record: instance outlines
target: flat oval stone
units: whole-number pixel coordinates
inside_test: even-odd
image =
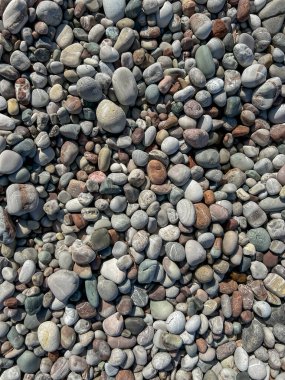
[[[112,79],[112,83],[114,91],[119,103],[123,105],[134,105],[136,101],[138,93],[137,83],[133,74],[129,69],[125,67],[121,67],[116,70],[113,74]],[[126,87],[126,83],[128,84]]]
[[[65,49],[67,46],[71,45],[74,39],[74,37],[72,29],[68,24],[62,24],[57,27],[55,38],[56,43],[58,44],[61,49]]]
[[[41,346],[45,351],[49,352],[53,352],[57,350],[59,346],[60,342],[60,334],[59,329],[55,323],[51,321],[46,321],[41,324],[38,328],[37,333],[39,342]]]
[[[250,325],[243,328],[242,333],[242,346],[247,353],[251,353],[258,349],[262,344],[263,343],[264,335],[263,329],[261,324],[258,322],[254,320]]]
[[[260,64],[254,64],[244,69],[241,78],[242,85],[248,88],[252,88],[256,87],[266,81],[267,74],[267,70],[265,66]]]
[[[17,153],[13,151],[8,150],[4,150],[0,155],[0,173],[3,174],[11,174],[17,171],[22,167],[23,163],[23,158]]]
[[[195,56],[196,64],[198,69],[200,69],[207,79],[208,79],[214,76],[215,72],[215,66],[213,60],[212,54],[208,46],[206,45],[201,45],[197,50]]]
[[[196,212],[193,204],[190,200],[186,199],[181,199],[177,204],[176,208],[178,215],[180,221],[184,226],[189,227],[193,226],[196,220]]]
[[[126,121],[126,116],[123,110],[118,106],[110,100],[105,99],[100,102],[97,108],[96,113],[97,118],[99,126],[106,131],[112,133],[116,134],[122,132],[125,127]]]
[[[13,34],[19,33],[24,26],[27,22],[28,20],[28,9],[26,1],[22,0],[11,0],[7,5],[3,13],[2,19],[4,28],[8,30]]]
[[[37,372],[40,366],[41,358],[37,356],[32,352],[28,351],[24,351],[18,358],[17,360],[17,364],[20,369],[23,373],[29,373],[29,374]]]

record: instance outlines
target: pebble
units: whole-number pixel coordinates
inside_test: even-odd
[[[62,11],[59,5],[51,1],[43,0],[45,1],[40,2],[36,9],[36,14],[39,20],[43,21],[44,22],[48,25],[54,26],[58,26],[60,23],[62,19]]]
[[[11,174],[17,171],[21,168],[23,164],[23,160],[21,156],[17,153],[12,151],[4,150],[0,155],[0,172],[3,174]]]
[[[18,34],[27,22],[28,20],[28,10],[27,3],[23,0],[13,0],[10,2],[5,3],[5,8],[2,16],[4,28],[8,30],[13,34]]]
[[[48,352],[52,352],[56,351],[59,347],[60,341],[60,334],[59,329],[55,323],[50,321],[46,321],[39,326],[37,332],[39,342],[41,346],[44,350]]]
[[[73,272],[65,269],[61,269],[51,274],[48,278],[48,285],[51,291],[54,295],[59,301],[64,302],[76,291],[79,285],[79,280],[78,275]]]
[[[127,68],[123,67],[116,70],[115,71],[112,77],[112,82],[115,94],[120,104],[125,105],[131,106],[135,104],[137,98],[138,92],[136,81],[134,76],[132,72]],[[124,85],[128,83],[127,87]]]
[[[265,378],[267,373],[265,364],[259,360],[255,358],[251,358],[249,361],[248,372],[249,376],[253,379],[256,380],[260,380]]]
[[[9,214],[14,215],[23,215],[33,211],[37,208],[39,200],[39,196],[34,186],[27,184],[13,184],[8,187],[6,191],[7,203],[7,210]]]
[[[118,133],[122,132],[125,127],[126,121],[126,117],[124,111],[114,103],[106,99],[100,102],[97,108],[96,113],[99,125],[104,130],[111,133]]]
[[[262,344],[263,343],[264,335],[263,329],[260,323],[256,321],[253,321],[250,325],[243,328],[242,333],[242,346],[247,353],[251,353],[258,349]]]

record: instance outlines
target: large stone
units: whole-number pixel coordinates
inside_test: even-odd
[[[2,17],[3,23],[4,28],[7,29],[13,34],[19,33],[24,26],[28,20],[28,11],[27,2],[23,0],[12,0],[6,7]]]
[[[125,127],[126,123],[126,116],[123,110],[118,106],[110,100],[104,99],[99,104],[96,111],[96,114],[99,126],[104,130],[110,133],[114,133],[116,134],[122,132]]]
[[[258,349],[262,344],[263,343],[264,335],[263,329],[262,325],[258,322],[254,320],[249,326],[243,327],[242,332],[242,346],[245,350],[247,353],[251,353]]]
[[[57,350],[59,346],[60,342],[60,334],[59,329],[55,323],[51,321],[46,321],[40,325],[37,331],[38,339],[41,346],[45,351],[49,352],[53,352]]]
[[[58,300],[63,302],[67,301],[69,297],[73,295],[78,288],[79,284],[79,280],[78,275],[74,272],[65,269],[61,269],[51,274],[48,278],[48,285],[51,291]]]
[[[38,193],[33,185],[25,184],[13,184],[8,187],[6,191],[7,205],[7,210],[9,214],[14,215],[20,216],[33,211],[38,207],[39,197]]]
[[[275,273],[269,273],[265,279],[264,280],[264,284],[267,289],[274,294],[281,298],[285,297],[285,280],[279,275]]]
[[[23,158],[17,153],[13,151],[9,150],[4,150],[0,155],[0,173],[3,174],[11,174],[17,171],[22,167],[23,163]]]
[[[39,19],[40,20],[44,22],[48,25],[54,26],[58,26],[61,22],[62,18],[62,10],[61,8],[56,2],[52,1],[44,0],[39,3],[36,9],[36,14]]]
[[[136,101],[138,93],[138,90],[135,78],[133,74],[129,69],[125,67],[121,67],[116,70],[113,74],[112,79],[112,83],[114,91],[119,103],[123,105],[134,105]]]
[[[76,68],[81,62],[81,54],[83,50],[83,46],[82,45],[78,43],[74,43],[74,44],[67,46],[61,53],[60,60],[64,65],[72,68]]]

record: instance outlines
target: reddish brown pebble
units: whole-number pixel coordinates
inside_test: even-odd
[[[238,4],[237,13],[236,17],[239,22],[244,22],[248,19],[250,11],[250,1],[248,0],[239,0]]]
[[[243,323],[247,324],[251,322],[253,320],[254,316],[254,314],[249,310],[245,310],[241,313],[240,317]]]
[[[78,114],[81,112],[82,108],[82,106],[80,98],[73,96],[68,96],[67,100],[64,102],[64,106],[70,114]]]
[[[88,302],[82,302],[76,305],[76,309],[80,318],[87,319],[95,317],[97,314],[97,312],[95,308]]]
[[[234,291],[232,295],[231,304],[232,302],[232,316],[235,318],[239,317],[242,311],[242,296],[239,291]]]
[[[183,132],[183,136],[186,143],[190,145],[192,148],[199,149],[204,147],[207,146],[209,140],[209,136],[207,132],[203,130],[199,129],[188,129]]]
[[[220,19],[217,19],[213,21],[212,26],[212,31],[213,37],[216,37],[221,39],[224,38],[228,31],[226,25],[224,21]]]
[[[243,126],[244,125],[241,125],[237,126],[237,127],[233,129],[232,134],[235,137],[239,137],[246,136],[250,131],[249,127]]]
[[[157,301],[164,300],[166,295],[166,291],[164,287],[162,286],[157,286],[156,288],[149,293],[149,299]]]
[[[147,173],[150,180],[153,184],[159,185],[163,184],[166,179],[167,175],[167,172],[165,167],[160,161],[156,160],[152,160],[148,163],[147,168]]]
[[[87,191],[86,185],[84,182],[72,179],[69,183],[69,184],[66,190],[73,198],[77,198],[79,195],[79,194]]]
[[[85,220],[84,219],[81,214],[72,214],[72,218],[73,222],[77,228],[82,229],[87,225],[87,221]]]
[[[132,372],[133,371],[127,370],[120,370],[117,374],[115,378],[115,380],[134,380],[135,378]]]
[[[17,298],[13,297],[6,299],[3,303],[4,306],[10,308],[10,309],[17,308],[18,302]]]
[[[138,144],[143,140],[144,136],[144,132],[143,128],[137,127],[139,128],[135,128],[133,132],[131,137],[132,139],[133,144]]]
[[[195,13],[195,2],[191,0],[182,0],[182,10],[184,15],[190,17]]]
[[[285,129],[284,124],[276,124],[278,125],[273,125],[270,129],[270,136],[272,140],[278,142],[283,142],[281,141],[285,140]]]
[[[205,229],[210,225],[211,221],[211,217],[209,209],[205,204],[201,203],[196,203],[198,204],[194,204],[194,205],[196,212],[196,221],[194,225],[197,229]]]
[[[243,308],[245,310],[251,310],[253,305],[254,297],[253,293],[249,287],[250,286],[244,285],[239,285],[239,291],[242,296]]]
[[[215,196],[213,191],[211,190],[206,190],[203,195],[204,195],[204,200],[205,204],[209,206],[210,205],[215,203]]]
[[[263,262],[266,266],[267,268],[271,268],[275,267],[278,263],[278,256],[274,254],[270,251],[269,251],[263,255]]]
[[[231,295],[229,294],[231,294],[238,289],[238,285],[235,281],[231,280],[225,280],[219,284],[219,287],[220,293],[225,294]]]
[[[206,352],[208,347],[207,344],[206,340],[202,338],[197,338],[199,339],[195,339],[197,340],[195,341],[199,352],[204,353]]]

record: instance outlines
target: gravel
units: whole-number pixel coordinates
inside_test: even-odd
[[[284,0],[128,0],[41,1],[29,0],[3,0],[0,4],[1,25],[0,48],[0,242],[0,380],[56,380],[103,379],[126,380],[156,379],[195,380],[284,380],[285,361],[285,262],[285,90],[285,9]]]

